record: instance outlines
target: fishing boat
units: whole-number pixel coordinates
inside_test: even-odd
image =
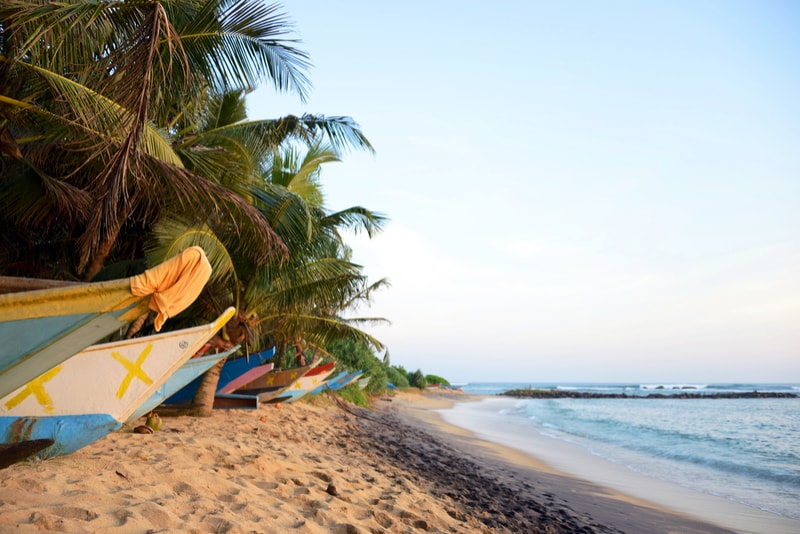
[[[0,287],[9,292],[0,294],[0,397],[8,394],[128,324],[149,310],[156,311],[155,327],[158,332],[166,319],[179,313],[194,301],[210,277],[211,267],[201,247],[189,247],[173,258],[134,277],[112,281],[82,284],[0,277]],[[25,287],[39,287],[40,289],[20,290]]]
[[[340,383],[348,377],[349,372],[345,370],[335,376],[328,379],[311,391],[312,395],[318,394],[327,389],[331,390],[337,388]]]
[[[240,345],[236,345],[235,347],[227,351],[198,357],[191,358],[185,363],[163,384],[128,418],[127,423],[131,423],[135,420],[153,411],[168,398],[192,381],[203,374],[214,365],[228,357],[240,349]]]
[[[326,364],[320,365],[315,367],[298,379],[278,397],[268,402],[293,402],[305,396],[315,389],[329,376],[333,373],[335,364],[334,361]]]
[[[231,393],[241,386],[267,373],[272,370],[273,365],[265,362],[275,355],[275,346],[259,352],[226,360],[220,372],[216,393]],[[195,379],[165,400],[164,404],[169,405],[189,403],[195,396],[202,380],[202,375]]]
[[[343,371],[337,375],[337,376],[326,381],[310,392],[313,394],[317,394],[325,390],[335,391],[348,386],[357,381],[359,377],[363,374],[363,371],[357,371],[353,372]]]
[[[363,377],[358,380],[358,386],[360,390],[364,390],[368,385],[371,379],[370,377]]]
[[[0,399],[0,442],[9,443],[33,439],[53,439],[55,443],[52,447],[41,452],[39,456],[51,456],[71,453],[117,429],[211,337],[235,314],[235,308],[228,308],[213,322],[201,326],[132,339],[91,346]]]
[[[228,382],[225,386],[218,388],[218,392],[224,394],[233,392],[240,387],[272,371],[274,367],[274,363],[264,363],[253,368],[240,375],[236,378]]]
[[[303,366],[284,370],[270,372],[248,383],[231,393],[227,394],[218,393],[215,397],[214,408],[258,408],[260,404],[271,402],[283,394],[296,380],[312,370],[312,366]]]
[[[351,373],[347,376],[347,378],[337,385],[336,389],[342,389],[351,385],[357,382],[363,373],[363,370],[359,370]]]

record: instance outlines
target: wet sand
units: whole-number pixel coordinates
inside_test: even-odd
[[[487,448],[496,450],[499,456],[519,463],[535,457],[539,467],[543,461],[546,468],[554,468],[570,477],[591,481],[613,492],[616,498],[645,506],[671,511],[744,534],[791,534],[800,532],[800,521],[757,509],[728,499],[699,492],[677,484],[659,480],[637,473],[626,467],[597,457],[579,445],[543,435],[529,429],[519,427],[516,418],[504,418],[496,416],[500,410],[513,408],[516,400],[492,395],[475,402],[458,402],[454,409],[436,410],[440,418],[449,423],[449,429],[456,428],[463,432],[469,429]],[[436,418],[430,418],[432,423],[440,424]],[[461,400],[452,395],[454,401]]]
[[[125,428],[67,457],[18,463],[0,472],[0,532],[95,532],[280,533],[287,532],[380,533],[444,532],[451,533],[721,533],[729,530],[626,497],[618,493],[557,472],[523,454],[486,443],[462,429],[445,424],[435,410],[453,405],[450,395],[402,393],[376,400],[372,410],[343,405],[326,398],[254,410],[215,411],[211,418],[164,417],[164,429],[152,435],[136,434]]]
[[[516,450],[480,439],[467,430],[444,422],[436,411],[449,408],[456,402],[479,400],[479,397],[457,393],[426,393],[416,395],[407,393],[389,403],[395,406],[381,410],[381,417],[389,422],[395,420],[403,424],[389,426],[404,429],[387,435],[388,447],[395,458],[405,459],[406,470],[418,472],[430,480],[436,480],[435,486],[457,502],[466,510],[482,510],[480,519],[485,524],[502,532],[585,532],[670,533],[723,533],[731,530],[685,515],[560,472],[537,459]],[[425,443],[425,447],[414,445],[414,441]]]

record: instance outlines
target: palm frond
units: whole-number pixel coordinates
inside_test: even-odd
[[[181,251],[191,246],[199,246],[205,251],[212,268],[212,279],[224,283],[231,282],[238,285],[237,274],[230,253],[222,242],[208,226],[192,227],[184,221],[173,219],[163,219],[153,229],[153,235],[154,239],[145,251],[151,264],[158,264],[176,255]]]
[[[382,230],[385,223],[389,220],[385,215],[357,206],[326,215],[321,222],[322,226],[331,227],[352,229],[354,232],[365,231],[370,238]]]
[[[268,5],[262,2],[253,0],[217,0],[204,3],[196,10],[189,11],[185,3],[177,3],[168,7],[177,32],[189,59],[191,71],[201,74],[219,93],[235,89],[252,89],[265,81],[273,84],[277,90],[295,93],[304,101],[311,84],[305,73],[310,67],[308,55],[294,46],[300,42],[288,37],[291,24],[287,16],[281,13],[277,4]]]

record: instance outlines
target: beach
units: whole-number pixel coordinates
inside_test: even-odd
[[[210,418],[165,416],[163,429],[153,434],[137,434],[126,428],[65,457],[21,462],[4,470],[0,476],[0,530],[4,532],[223,532],[227,533],[316,532],[352,533],[395,532],[543,532],[722,533],[730,530],[558,472],[528,455],[485,442],[465,430],[445,423],[436,411],[476,397],[462,393],[404,392],[376,399],[371,409],[360,408],[322,396],[313,401],[262,407],[257,410],[216,410]]]

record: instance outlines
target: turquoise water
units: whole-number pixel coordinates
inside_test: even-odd
[[[593,455],[641,474],[792,519],[800,519],[800,399],[646,399],[509,399],[498,408],[497,417],[512,418],[530,431],[555,439],[579,445]],[[593,384],[469,383],[461,386],[466,393],[494,395],[510,389],[533,387],[603,393],[626,393],[630,396],[687,392],[698,393],[768,391],[800,394],[800,384]]]

